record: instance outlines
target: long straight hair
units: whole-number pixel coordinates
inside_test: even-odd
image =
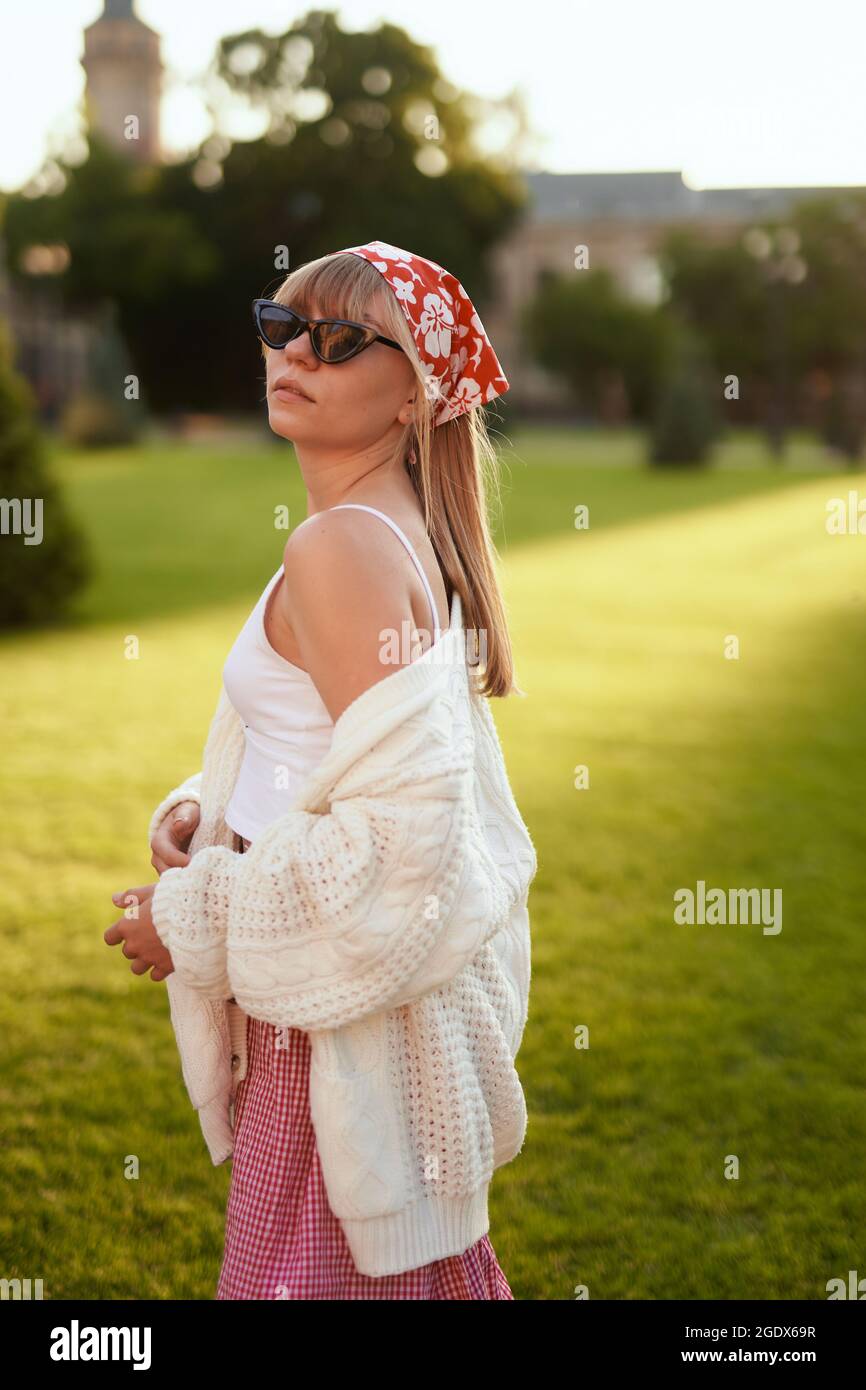
[[[474,634],[468,663],[476,669],[476,692],[486,697],[525,693],[514,682],[513,658],[504,605],[496,574],[497,553],[491,535],[488,507],[493,500],[501,516],[499,463],[482,408],[471,408],[456,419],[434,427],[432,421],[438,401],[430,397],[427,373],[417,352],[409,325],[394,295],[377,270],[362,257],[337,252],[309,262],[288,273],[272,298],[307,315],[314,303],[321,316],[359,321],[367,312],[379,311],[384,334],[402,345],[418,380],[415,419],[407,424],[397,448],[420,501],[425,527],[445,578],[450,611],[453,590],[461,596],[465,634]],[[262,354],[265,359],[269,350],[263,343]]]

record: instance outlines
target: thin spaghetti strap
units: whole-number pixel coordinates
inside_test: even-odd
[[[387,523],[401,540],[409,553],[424,586],[430,606],[435,632],[434,641],[438,641],[441,633],[438,618],[438,613],[429,581],[414,549],[402,529],[386,514],[366,504],[353,504],[338,504],[328,510],[351,508],[363,509],[378,516]]]

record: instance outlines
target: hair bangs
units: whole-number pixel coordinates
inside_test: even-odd
[[[291,307],[308,318],[315,307],[318,312],[315,316],[357,321],[363,321],[373,309],[377,301],[383,301],[383,283],[378,271],[361,258],[347,254],[337,253],[308,263],[289,273],[273,297],[275,302]]]

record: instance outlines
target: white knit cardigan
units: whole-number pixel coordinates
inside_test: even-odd
[[[514,1064],[527,1019],[530,972],[528,890],[537,868],[536,850],[515,803],[488,700],[477,693],[467,655],[460,597],[454,592],[450,625],[436,644],[362,693],[336,720],[330,751],[307,778],[290,809],[264,831],[245,854],[237,854],[224,815],[244,753],[243,723],[222,689],[206,742],[202,771],[169,794],[152,815],[149,834],[180,799],[201,800],[189,865],[164,871],[153,895],[153,921],[175,964],[167,986],[184,1079],[215,1165],[232,1154],[235,1091],[246,1070],[246,1016],[310,1032],[310,1107],[328,1198],[361,1273],[383,1277],[461,1253],[489,1230],[488,1189],[493,1172],[522,1149],[528,1122],[524,1096]]]

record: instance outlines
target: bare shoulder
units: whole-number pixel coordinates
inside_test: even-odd
[[[334,721],[361,693],[394,672],[406,647],[399,639],[412,629],[412,608],[406,584],[394,581],[400,573],[394,553],[381,543],[382,522],[354,511],[344,512],[325,511],[312,516],[293,531],[285,547],[283,559],[287,597],[293,631],[303,662]]]

